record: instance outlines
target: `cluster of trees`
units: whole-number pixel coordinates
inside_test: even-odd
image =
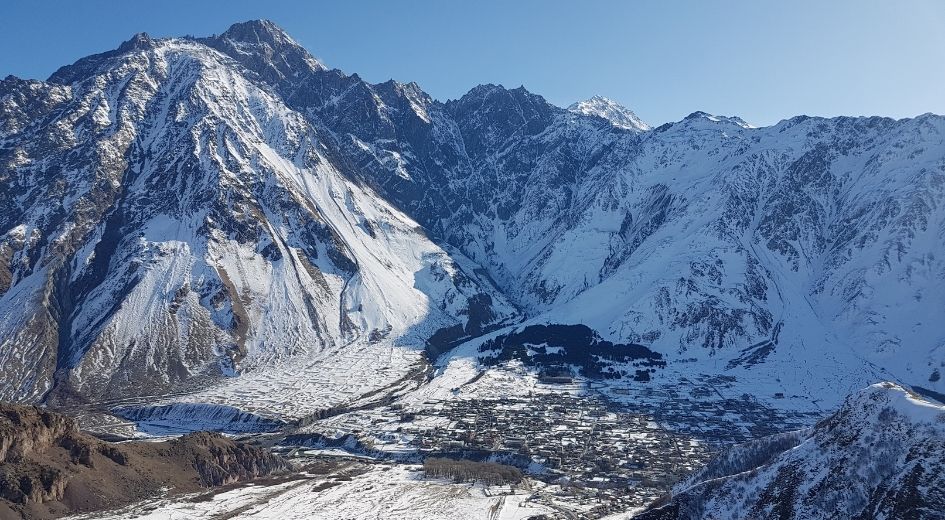
[[[595,331],[584,325],[571,325],[549,324],[527,326],[521,331],[499,336],[483,343],[479,348],[479,352],[495,354],[479,359],[485,366],[493,366],[505,361],[516,359],[528,366],[553,367],[562,368],[575,366],[582,376],[594,379],[617,379],[630,373],[613,369],[612,363],[632,364],[636,367],[643,367],[633,377],[640,381],[649,380],[651,371],[665,367],[666,363],[661,354],[642,345],[631,343],[612,343],[601,338]]]
[[[516,467],[492,462],[480,462],[468,460],[458,460],[443,458],[431,458],[425,459],[423,467],[425,474],[429,477],[438,477],[449,478],[456,482],[468,482],[477,481],[489,485],[498,485],[521,482],[523,476],[522,471]]]
[[[724,451],[702,468],[688,477],[689,484],[730,476],[759,468],[769,463],[778,456],[800,444],[806,432],[804,429],[796,432],[789,432],[766,437],[734,446]]]

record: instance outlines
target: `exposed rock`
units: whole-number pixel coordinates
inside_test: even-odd
[[[193,465],[199,475],[201,485],[208,487],[217,486],[264,476],[289,469],[289,465],[283,458],[268,451],[241,443],[237,443],[219,434],[207,432],[195,432],[170,441],[170,451],[173,457],[193,461]]]
[[[56,446],[68,447],[74,443],[79,432],[75,421],[66,416],[30,406],[16,406],[0,404],[0,463],[16,463]]]
[[[264,449],[236,442],[219,434],[199,432],[166,442],[130,442],[115,444],[102,441],[79,431],[74,420],[60,414],[33,407],[0,404],[0,518],[4,518],[4,511],[27,518],[45,518],[116,507],[155,495],[167,489],[171,492],[192,492],[205,488],[247,480],[289,470],[290,466],[284,459]]]

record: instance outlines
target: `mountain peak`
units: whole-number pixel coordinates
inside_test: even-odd
[[[738,116],[723,116],[715,115],[702,111],[697,111],[690,114],[684,118],[684,121],[702,120],[706,120],[717,123],[730,123],[746,129],[754,128],[753,126]]]
[[[503,99],[512,101],[519,104],[523,104],[537,107],[548,108],[553,108],[542,96],[531,92],[523,86],[510,89],[501,84],[486,83],[475,86],[457,100],[453,100],[447,103],[456,104],[479,104],[488,99]]]
[[[275,83],[326,68],[303,47],[272,21],[261,19],[235,23],[220,35],[198,40],[231,56],[249,69],[258,73],[271,83]]]
[[[610,122],[613,126],[639,132],[650,130],[650,126],[639,118],[635,113],[616,102],[608,98],[598,95],[596,95],[588,100],[577,102],[568,107],[569,111],[585,115],[600,117]]]
[[[483,98],[498,92],[506,92],[507,90],[503,85],[499,84],[486,83],[477,85],[472,88],[460,98]]]
[[[119,52],[128,52],[134,50],[150,48],[154,44],[154,40],[145,32],[141,32],[134,35],[128,40],[122,43],[117,50]]]
[[[51,74],[47,81],[52,83],[63,84],[68,84],[88,76],[98,67],[114,58],[132,53],[152,50],[164,40],[156,40],[144,32],[134,34],[130,39],[123,42],[115,49],[81,58],[72,64],[61,67]]]
[[[296,44],[294,40],[280,27],[270,20],[264,19],[258,19],[235,23],[228,28],[220,37],[236,41],[253,44],[265,43],[282,45],[287,44]]]

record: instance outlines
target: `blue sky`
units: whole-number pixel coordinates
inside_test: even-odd
[[[243,1],[239,0],[69,1],[5,2],[0,9],[0,74],[44,79],[58,67],[89,54],[111,49],[134,33],[144,31],[154,36],[205,35],[222,32],[233,22],[265,17],[276,22],[326,64],[377,82],[391,79],[416,82],[437,99],[457,98],[478,83],[499,83],[511,88],[522,85],[560,106],[601,93],[629,107],[653,125],[676,120],[696,110],[725,115],[739,115],[753,124],[766,125],[793,115],[882,115],[907,118],[926,112],[945,114],[945,0],[874,0],[584,1],[528,0],[424,1]]]

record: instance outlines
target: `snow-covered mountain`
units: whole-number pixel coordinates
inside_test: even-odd
[[[60,396],[180,391],[289,356],[360,341],[387,341],[439,351],[521,317],[528,323],[584,324],[611,343],[640,343],[664,356],[667,378],[682,372],[750,377],[764,382],[763,392],[803,395],[828,407],[849,390],[883,378],[944,392],[945,327],[939,318],[945,299],[945,118],[929,114],[912,119],[799,117],[757,129],[738,118],[697,113],[651,130],[628,111],[600,98],[565,110],[524,89],[482,84],[455,101],[437,102],[413,83],[371,83],[323,65],[272,23],[255,21],[210,38],[153,40],[141,34],[114,51],[80,60],[43,82],[7,78],[0,86],[0,233],[0,398],[23,400]]]
[[[828,518],[885,519],[942,518],[945,505],[945,406],[934,404],[892,383],[880,383],[851,395],[839,410],[810,430],[761,439],[734,447],[677,486],[668,502],[634,518],[668,520],[698,518],[727,519],[756,518]]]
[[[611,340],[641,342],[701,372],[763,373],[776,389],[835,401],[841,395],[883,377],[940,390],[945,328],[935,318],[945,302],[945,264],[940,260],[945,222],[943,207],[945,118],[928,114],[912,119],[795,117],[768,128],[753,128],[739,118],[695,112],[682,121],[647,131],[628,132],[602,119],[555,107],[524,89],[481,84],[456,101],[436,102],[414,85],[394,82],[372,85],[336,70],[315,69],[295,80],[273,84],[290,105],[333,134],[340,154],[350,159],[351,173],[426,227],[437,241],[452,245],[482,266],[505,294],[535,322],[586,323]]]
[[[345,168],[316,128],[255,77],[247,77],[239,63],[201,43],[182,39],[155,40],[140,34],[114,51],[86,58],[57,72],[46,82],[5,79],[2,84],[2,173],[0,337],[0,400],[81,399],[180,392],[258,365],[355,341],[380,341],[386,338],[417,344],[442,327],[473,328],[507,318],[516,312],[466,258],[431,243],[421,226],[363,185],[339,172]],[[280,60],[280,64],[317,67],[315,60]],[[255,33],[242,25],[231,30],[245,38]]]
[[[633,112],[629,109],[608,98],[601,96],[593,96],[592,98],[583,101],[577,102],[569,106],[568,110],[585,115],[600,117],[609,121],[616,127],[636,131],[645,131],[650,129],[650,126],[642,120]]]

